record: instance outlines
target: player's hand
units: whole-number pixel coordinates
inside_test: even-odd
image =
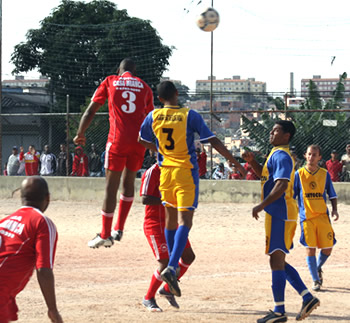
[[[339,219],[339,215],[337,211],[336,210],[332,210],[331,216],[335,219],[333,220],[336,221]]]
[[[253,152],[245,151],[244,152],[241,157],[249,163],[252,162],[255,158],[254,154]]]
[[[258,213],[263,210],[261,209],[260,205],[258,205],[256,206],[252,209],[252,217],[256,219],[257,221],[259,218],[259,217]]]
[[[85,146],[86,142],[86,138],[85,135],[81,134],[77,134],[74,138],[73,141],[76,145],[80,145]]]
[[[48,316],[50,319],[52,323],[63,323],[62,317],[61,316],[58,311],[59,310],[48,310]]]

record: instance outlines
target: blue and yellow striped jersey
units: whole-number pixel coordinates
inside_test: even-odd
[[[273,202],[264,209],[266,212],[272,216],[277,217],[283,220],[296,220],[298,215],[297,205],[295,200],[293,197],[294,173],[294,161],[290,154],[289,147],[287,146],[278,146],[273,148],[268,156],[263,168],[261,177],[262,199],[263,200],[269,195],[273,188],[277,179],[286,179],[289,181],[287,189],[280,198]]]
[[[298,199],[300,221],[302,221],[316,217],[322,214],[328,214],[327,204],[326,203],[328,193],[329,199],[337,198],[330,176],[327,170],[323,168],[319,168],[314,172],[312,173],[305,167],[299,169],[295,172],[294,193],[294,197]]]
[[[164,108],[156,109],[149,113],[141,126],[140,135],[141,139],[148,142],[153,142],[154,135],[156,138],[156,143],[158,150],[158,165],[163,166],[191,168],[197,168],[198,166],[194,143],[195,137],[195,133],[199,134],[199,140],[203,143],[215,136],[206,125],[202,117],[196,112],[187,108],[181,108],[177,106],[164,106]]]

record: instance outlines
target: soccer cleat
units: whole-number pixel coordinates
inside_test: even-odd
[[[271,323],[286,322],[287,320],[287,316],[284,314],[276,313],[270,310],[269,314],[262,318],[257,320],[257,323]]]
[[[321,282],[319,281],[314,281],[313,283],[312,290],[316,291],[320,291],[321,287]]]
[[[123,231],[119,230],[112,230],[111,236],[114,240],[118,241],[122,241],[121,240],[123,236]]]
[[[323,282],[323,272],[321,268],[318,270],[319,281],[321,286],[322,286]]]
[[[112,237],[110,237],[106,239],[101,238],[100,234],[97,234],[96,237],[88,242],[88,246],[91,248],[98,248],[102,246],[106,247],[111,247],[114,243]]]
[[[311,300],[303,302],[302,307],[300,311],[296,317],[296,320],[300,321],[301,320],[302,320],[309,316],[313,310],[317,308],[320,304],[320,302],[318,298],[314,297]]]
[[[147,308],[150,312],[162,312],[162,310],[157,304],[155,300],[155,298],[151,298],[150,300],[146,300],[145,297],[142,302],[142,305]]]
[[[177,302],[174,295],[172,293],[168,292],[162,287],[163,288],[159,289],[158,294],[163,297],[165,297],[169,305],[175,308],[179,309],[180,307]]]
[[[172,294],[179,297],[181,296],[181,291],[178,285],[178,283],[176,275],[172,273],[171,269],[169,268],[167,268],[162,271],[161,276],[162,280],[167,283]]]

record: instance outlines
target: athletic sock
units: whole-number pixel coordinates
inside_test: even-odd
[[[163,282],[163,281],[158,270],[156,270],[152,276],[150,285],[146,295],[145,294],[145,299],[148,300],[149,300],[155,297],[156,292]]]
[[[294,267],[293,268],[290,264],[286,263],[285,267],[286,277],[287,280],[296,291],[303,297],[303,301],[307,301],[311,299],[313,297],[312,295],[308,290],[306,286],[303,282],[299,274]]]
[[[101,237],[102,239],[106,239],[111,236],[111,229],[113,220],[114,212],[110,213],[107,213],[102,210],[101,209],[102,221],[102,226]]]
[[[284,270],[275,270],[277,271],[272,271],[272,288],[275,305],[274,312],[284,314],[285,312],[284,298],[286,282],[286,274]]]
[[[308,265],[309,271],[314,282],[315,281],[319,281],[319,278],[317,270],[317,266],[316,257],[314,256],[307,256],[306,259]]]
[[[180,258],[186,245],[188,239],[188,235],[190,230],[187,226],[183,225],[181,227],[180,225],[176,231],[174,239],[174,246],[172,251],[171,252],[169,261],[168,266],[169,267],[175,272],[176,269]]]
[[[169,256],[169,258],[171,254],[174,246],[174,241],[175,235],[177,230],[169,230],[165,228],[164,232],[167,244]]]
[[[179,279],[185,274],[188,269],[190,265],[191,264],[187,264],[183,262],[182,258],[180,258],[180,260],[178,264],[180,270],[178,278]],[[165,283],[164,289],[168,292],[170,292],[170,290],[167,283],[166,285]]]
[[[122,194],[120,194],[119,204],[118,209],[118,215],[117,222],[114,228],[114,230],[119,230],[123,231],[124,229],[125,223],[127,218],[134,199],[134,197],[127,197]]]
[[[320,270],[323,265],[327,260],[329,256],[330,255],[326,255],[322,253],[322,250],[319,254],[317,264],[317,270]]]

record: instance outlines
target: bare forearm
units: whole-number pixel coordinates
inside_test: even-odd
[[[259,205],[261,209],[261,210],[272,203],[278,199],[283,195],[286,190],[288,186],[288,181],[286,180],[277,180],[274,187],[268,195]]]
[[[85,133],[87,129],[90,125],[96,113],[101,106],[100,104],[93,102],[91,102],[87,109],[85,111],[80,121],[79,127],[77,133],[78,135],[83,134]]]
[[[154,151],[157,152],[157,146],[153,143],[142,140],[139,136],[138,141],[139,143],[143,145],[146,149],[149,149]]]
[[[332,207],[332,211],[337,211],[337,198],[332,199],[330,200],[331,202]]]
[[[55,292],[54,277],[52,269],[48,268],[40,268],[38,269],[37,270],[37,277],[40,287],[42,293],[48,308],[48,310],[57,311],[56,299]]]
[[[249,162],[250,165],[253,169],[255,173],[258,177],[261,177],[263,167],[264,166],[260,165],[255,159]]]

